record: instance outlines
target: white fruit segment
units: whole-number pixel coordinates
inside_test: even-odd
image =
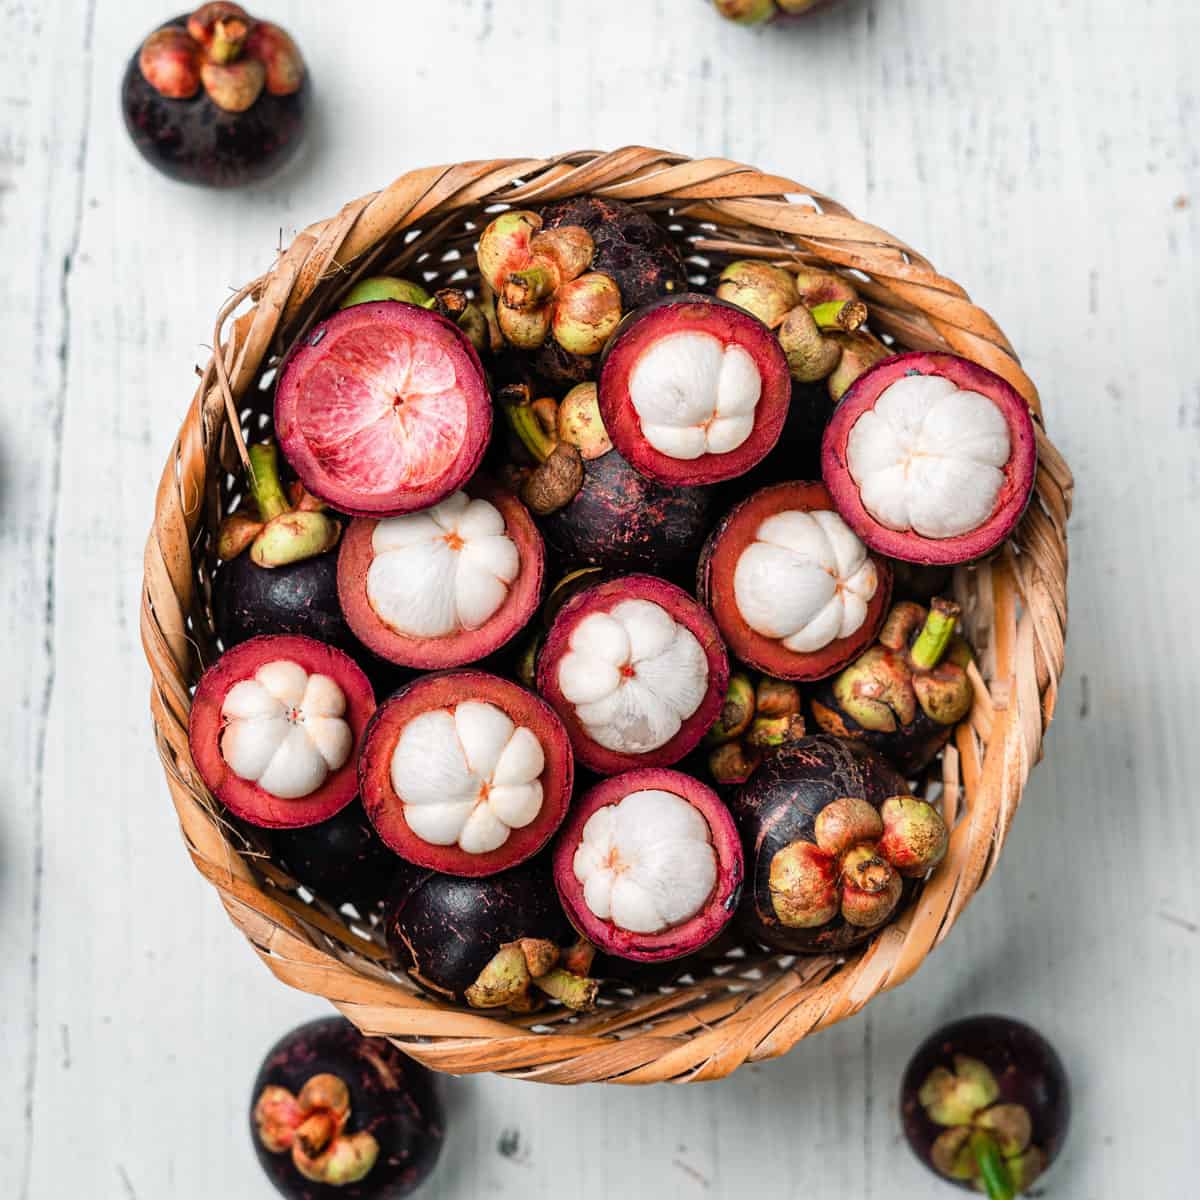
[[[507,535],[503,517],[496,507],[484,499],[469,499],[461,490],[428,510],[380,520],[372,535],[373,558],[366,577],[367,597],[375,613],[391,628],[407,637],[440,638],[481,627],[502,607],[521,568],[516,543]]]
[[[471,855],[495,851],[507,841],[512,830],[527,827],[541,812],[543,794],[540,778],[545,765],[543,746],[531,729],[517,725],[497,706],[481,701],[463,701],[454,708],[431,709],[410,720],[401,730],[390,764],[390,781],[403,806],[407,825],[422,841],[439,846],[457,845]]]
[[[768,517],[758,527],[754,541],[739,555],[734,572],[734,594],[738,611],[748,626],[762,636],[780,641],[785,648],[796,653],[815,653],[836,640],[850,636],[861,628],[878,587],[878,572],[865,547],[836,512],[786,510]]]
[[[262,665],[252,678],[239,681],[228,691],[222,706],[223,729],[219,752],[236,776],[256,784],[277,799],[296,799],[309,795],[322,786],[329,774],[345,765],[353,747],[353,733],[343,717],[346,710],[345,694],[333,679],[323,674],[310,674],[294,661],[278,660]]]
[[[574,876],[583,885],[584,902],[593,915],[632,933],[655,934],[691,919],[701,911],[717,883],[717,861],[707,823],[698,810],[680,796],[664,790],[650,789],[631,792],[615,804],[598,809],[586,822],[573,861]]]
[[[605,612],[595,612],[583,618],[570,636],[569,652],[563,656],[558,669],[558,686],[591,739],[610,751],[629,754],[648,753],[668,743],[701,705],[707,692],[709,672],[704,650],[690,630],[675,621],[662,606],[647,600],[626,600]]]
[[[977,392],[958,388],[952,381],[935,375],[909,375],[891,384],[855,423],[848,438],[847,463],[865,508],[878,523],[898,531],[911,530],[926,538],[941,539],[963,535],[979,527],[992,515],[1004,478],[1002,469],[1011,456],[1010,432],[1002,411],[989,397]]]
[[[738,344],[726,344],[708,333],[678,332],[655,342],[638,360],[630,374],[629,393],[645,439],[656,451],[676,460],[694,460],[705,454],[725,454],[742,445],[753,431],[755,411],[762,391],[762,378],[752,356]]]

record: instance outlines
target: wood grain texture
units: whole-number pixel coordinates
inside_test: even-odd
[[[1059,1043],[1077,1084],[1077,1126],[1048,1194],[1109,1200],[1138,1189],[1182,1193],[1200,1104],[1200,1055],[1191,1025],[1200,1002],[1200,877],[1195,869],[1197,748],[1191,722],[1200,458],[1196,220],[1200,94],[1192,63],[1200,16],[1189,0],[1075,0],[1001,7],[978,0],[855,0],[795,31],[751,33],[724,27],[695,0],[642,0],[636,5],[561,0],[364,3],[350,21],[316,0],[273,8],[303,41],[322,101],[309,156],[275,183],[232,197],[193,192],[153,177],[124,141],[114,98],[126,54],[163,13],[141,0],[10,2],[0,64],[0,300],[1,656],[11,695],[0,787],[0,1057],[6,1082],[0,1152],[19,1167],[17,1197],[265,1196],[243,1131],[245,1093],[259,1055],[282,1027],[321,1008],[272,982],[186,862],[150,742],[134,620],[142,539],[161,453],[176,429],[214,309],[232,287],[268,264],[279,237],[416,164],[636,141],[737,158],[808,180],[922,250],[993,312],[1040,385],[1049,425],[1077,475],[1069,662],[1058,720],[997,874],[918,979],[783,1059],[710,1087],[630,1093],[473,1080],[449,1089],[456,1130],[429,1196],[550,1196],[568,1178],[576,1195],[740,1195],[748,1180],[785,1194],[925,1197],[934,1188],[898,1143],[894,1089],[910,1046],[939,1020],[989,1008],[1028,1017]],[[532,61],[537,84],[515,101],[510,80]]]

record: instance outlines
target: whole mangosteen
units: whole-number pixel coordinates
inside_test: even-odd
[[[304,62],[292,38],[278,25],[254,19],[239,5],[218,0],[172,20],[148,36],[127,67],[122,86],[122,107],[127,130],[141,155],[164,174],[184,182],[227,187],[260,180],[278,170],[296,151],[303,135],[310,87]]]
[[[254,1084],[250,1123],[256,1157],[277,1191],[289,1200],[315,1200],[336,1195],[341,1200],[399,1200],[413,1191],[434,1169],[444,1138],[444,1119],[431,1074],[383,1038],[365,1038],[348,1020],[336,1017],[313,1021],[291,1031],[272,1048],[262,1064]]]

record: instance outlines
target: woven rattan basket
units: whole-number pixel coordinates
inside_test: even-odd
[[[217,315],[215,346],[162,474],[146,551],[141,631],[153,678],[151,705],[159,753],[193,862],[218,892],[231,918],[280,981],[326,998],[367,1033],[386,1035],[427,1066],[451,1072],[491,1071],[553,1083],[690,1081],[720,1078],[744,1063],[782,1055],[804,1036],[855,1014],[879,992],[907,980],[942,939],[995,865],[1056,704],[1064,652],[1070,471],[1042,430],[1038,395],[1001,330],[959,287],[903,243],[797,183],[731,162],[633,147],[611,153],[579,152],[547,160],[484,161],[415,171],[301,232],[268,272],[239,291]],[[190,759],[187,731],[191,687],[215,656],[208,588],[218,516],[240,484],[232,420],[249,433],[265,419],[272,369],[293,341],[363,273],[389,272],[469,287],[475,282],[473,246],[486,212],[502,205],[536,205],[583,192],[619,198],[651,210],[673,231],[700,284],[733,256],[816,263],[853,272],[877,330],[907,349],[952,349],[1002,374],[1026,398],[1036,418],[1040,459],[1035,498],[1012,541],[989,562],[956,571],[954,589],[978,657],[975,706],[928,784],[953,829],[948,857],[908,911],[855,957],[794,960],[748,948],[727,949],[672,989],[606,992],[600,1010],[583,1017],[561,1011],[505,1018],[440,1005],[390,968],[379,935],[302,890],[220,815]]]

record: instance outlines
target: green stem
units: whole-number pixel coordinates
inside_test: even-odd
[[[253,496],[257,505],[261,521],[265,523],[289,511],[291,507],[284,492],[280,478],[277,446],[272,442],[266,442],[249,447],[250,469],[248,479]]]
[[[555,449],[556,441],[545,431],[532,406],[528,403],[514,404],[505,403],[502,408],[511,428],[521,442],[538,463],[544,463]]]
[[[856,330],[864,324],[868,315],[867,308],[862,302],[855,300],[829,301],[815,306],[810,311],[818,327],[823,330],[832,329],[851,331]]]
[[[935,597],[931,602],[931,606],[923,626],[910,651],[910,657],[914,666],[921,670],[931,670],[941,661],[955,632],[959,610],[958,604]]]
[[[557,272],[551,268],[535,261],[523,270],[513,272],[509,275],[504,288],[504,302],[510,307],[518,309],[536,308],[555,292],[559,281]]]
[[[970,1145],[980,1169],[980,1174],[989,1200],[1014,1200],[1016,1193],[1009,1170],[1003,1159],[997,1142],[989,1135],[981,1131],[976,1131],[971,1135]]]

